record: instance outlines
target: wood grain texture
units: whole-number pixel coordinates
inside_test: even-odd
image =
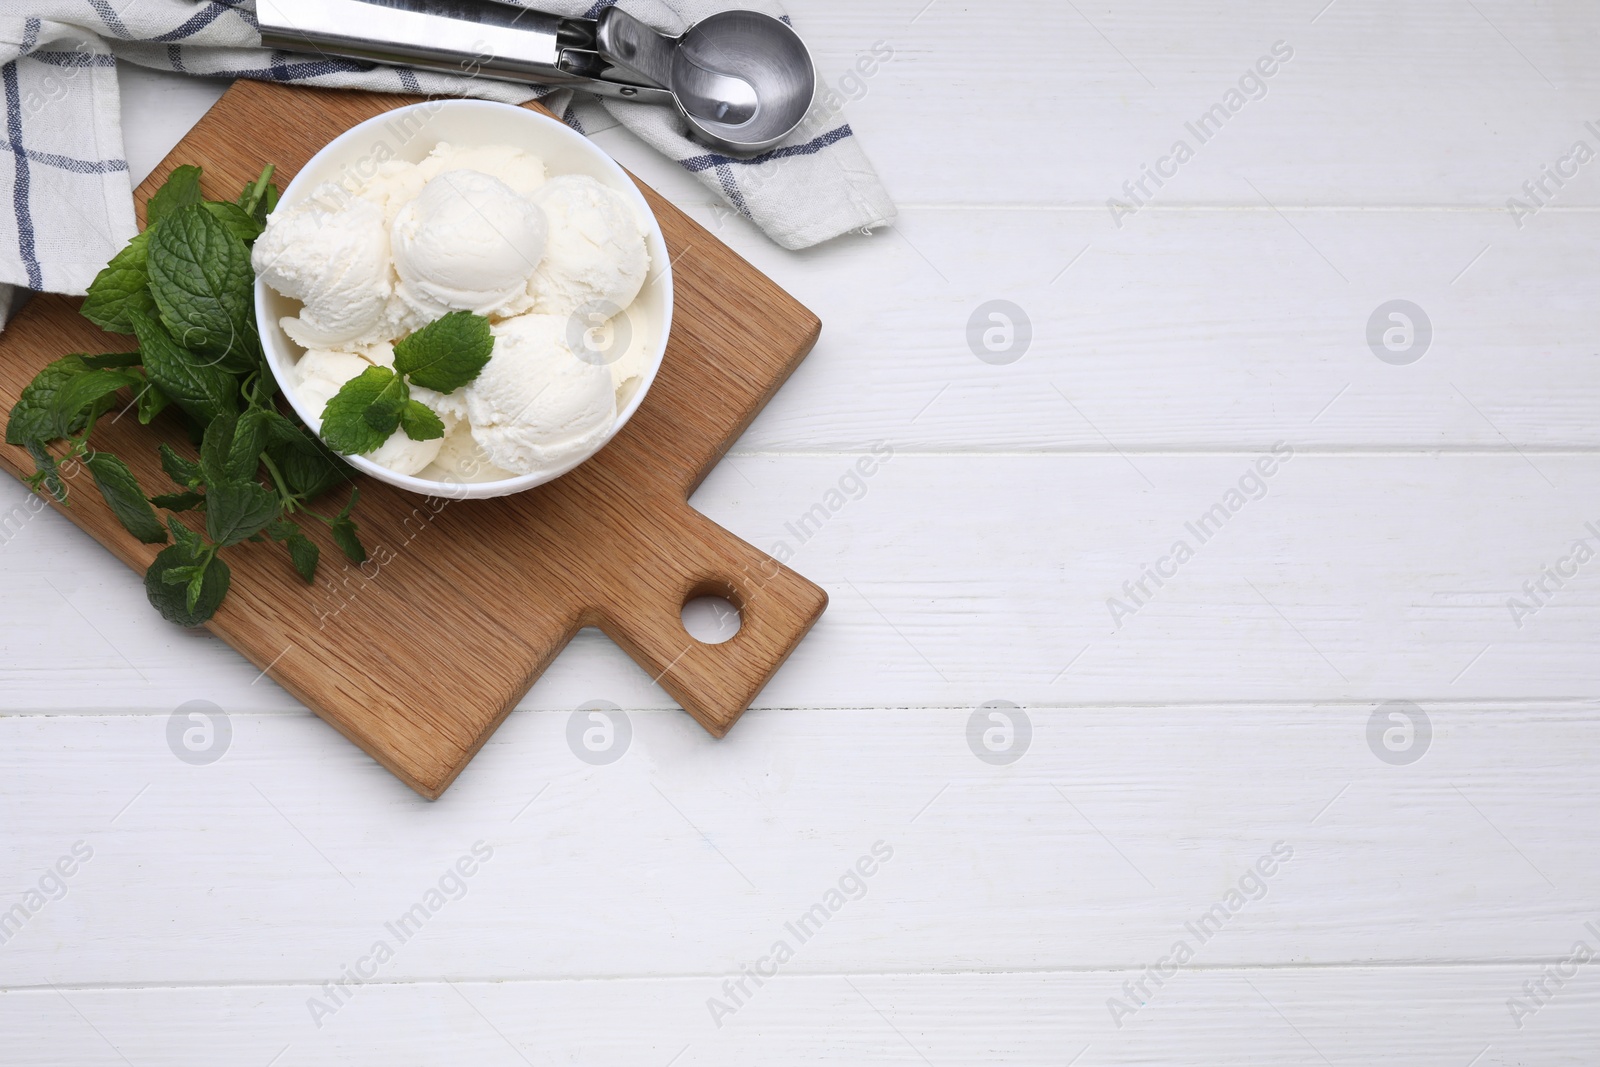
[[[828,599],[819,588],[694,512],[686,498],[815,343],[821,325],[815,316],[692,221],[646,188],[673,257],[676,312],[665,362],[645,404],[609,447],[573,474],[528,493],[489,502],[420,498],[363,478],[358,519],[372,558],[360,567],[344,565],[326,542],[317,586],[301,584],[274,546],[243,546],[228,557],[234,572],[233,592],[208,627],[418,792],[439,797],[579,627],[598,626],[626,650],[713,735],[724,736],[817,619]],[[180,163],[204,167],[208,196],[229,196],[270,161],[285,182],[329,139],[358,122],[411,99],[240,82],[236,84],[139,188],[139,206]],[[32,302],[0,337],[0,403],[8,408],[40,366],[70,351],[111,351],[123,344],[78,317],[76,300],[48,296]],[[126,457],[148,491],[164,483],[154,444],[177,436],[170,425],[149,428],[118,418],[96,434],[97,445]],[[92,491],[79,491],[65,513],[126,563],[142,571],[158,550],[133,541]],[[707,593],[726,597],[741,610],[742,629],[724,645],[702,645],[687,634],[679,616],[684,601]],[[0,462],[15,474],[32,469],[22,449],[6,448]]]
[[[1118,1030],[1105,1004],[1142,970],[1038,974],[890,975],[850,972],[818,976],[780,975],[718,1029],[706,1009],[724,977],[621,978],[602,982],[484,982],[467,979],[363,986],[318,1029],[307,1004],[327,1001],[319,984],[232,987],[43,990],[9,994],[0,1005],[0,1023],[18,1033],[13,1055],[30,1067],[122,1067],[113,1048],[134,1065],[213,1067],[216,1063],[340,1067],[356,1064],[468,1064],[485,1067],[580,1063],[729,1067],[758,1063],[916,1067],[979,1064],[1097,1067],[1318,1067],[1381,1063],[1401,1067],[1592,1067],[1600,1004],[1593,982],[1572,981],[1519,1030],[1511,1022],[1505,1001],[1539,971],[1534,967],[1448,966],[1410,969],[1301,967],[1269,972],[1185,968]]]
[[[1193,961],[1198,968],[1525,966],[1558,958],[1600,913],[1600,781],[1561,771],[1600,760],[1600,701],[1462,705],[1420,702],[1433,730],[1424,758],[1404,767],[1381,762],[1366,741],[1374,706],[1030,707],[1029,749],[1010,767],[982,763],[968,747],[969,709],[782,710],[752,714],[726,742],[715,742],[677,711],[631,712],[632,741],[620,761],[596,768],[564,741],[571,711],[515,714],[441,804],[420,801],[308,714],[232,715],[231,747],[209,767],[178,763],[160,721],[130,714],[0,716],[9,905],[80,838],[95,850],[65,899],[45,907],[0,948],[4,988],[320,984],[354,961],[478,839],[493,847],[492,862],[382,969],[382,983],[440,980],[601,982],[620,977],[700,977],[710,989],[758,957],[879,839],[895,854],[784,968],[780,986],[803,974],[1052,973],[1139,969],[1157,959],[1281,840],[1294,854]]]

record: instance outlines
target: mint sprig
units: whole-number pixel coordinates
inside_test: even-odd
[[[349,455],[365,454],[376,450],[399,428],[402,412],[410,400],[408,388],[404,379],[387,368],[373,366],[346,382],[335,396],[328,401],[323,412],[322,437],[335,451]]]
[[[335,452],[358,457],[377,450],[398,429],[415,442],[431,442],[445,435],[445,424],[426,403],[411,398],[411,385],[449,394],[477,379],[495,351],[488,318],[468,312],[453,312],[426,325],[395,346],[395,369],[372,365],[339,388],[322,409],[322,438]]]
[[[147,205],[148,226],[114,257],[91,285],[81,312],[105,331],[137,336],[139,351],[68,355],[44,367],[23,390],[6,426],[6,442],[26,449],[36,464],[29,485],[68,503],[67,482],[80,464],[123,527],[144,543],[165,544],[145,574],[146,596],[164,618],[184,626],[198,626],[212,617],[227,596],[232,572],[219,553],[241,543],[272,541],[283,545],[298,576],[314,582],[320,551],[291,515],[326,523],[333,541],[355,563],[367,558],[351,514],[358,496],[331,518],[308,510],[311,503],[350,478],[350,472],[316,436],[276,410],[277,385],[263,364],[252,308],[253,273],[247,251],[279,199],[269,166],[232,202],[204,200],[199,167],[179,167]],[[141,424],[154,421],[170,405],[199,454],[193,459],[166,441],[159,448],[160,466],[177,490],[148,497],[125,459],[89,445],[98,419],[115,407],[136,411]],[[384,410],[417,423],[403,382]],[[185,512],[203,519],[203,530],[193,529],[175,516]]]
[[[344,455],[362,455],[378,449],[398,429],[417,442],[438,439],[446,433],[443,422],[428,406],[410,397],[410,384],[447,394],[476,380],[491,356],[494,344],[488,318],[464,311],[448,313],[405,338],[394,347],[394,369],[370,367],[345,383],[323,408],[321,435],[330,447]]]

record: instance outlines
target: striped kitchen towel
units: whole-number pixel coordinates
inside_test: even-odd
[[[29,15],[0,14],[0,88],[4,94],[6,133],[0,150],[0,224],[0,323],[4,322],[7,283],[37,290],[81,295],[100,268],[136,232],[128,168],[122,149],[116,61],[196,75],[436,95],[464,95],[518,103],[540,97],[578,129],[592,133],[619,122],[681,165],[784,248],[801,249],[847,232],[889,224],[895,208],[840,110],[838,93],[823,93],[802,127],[785,144],[752,159],[735,159],[690,141],[677,114],[667,109],[503,82],[260,49],[251,0],[28,0]],[[731,7],[753,8],[786,18],[781,9],[765,0],[621,0],[630,13],[668,32],[678,32],[713,11]],[[562,14],[593,17],[614,0],[543,0],[527,5]]]

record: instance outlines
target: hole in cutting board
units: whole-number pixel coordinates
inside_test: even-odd
[[[701,595],[687,600],[681,610],[682,624],[690,636],[702,644],[717,645],[732,639],[740,630],[742,621],[739,609],[728,599],[715,595]]]

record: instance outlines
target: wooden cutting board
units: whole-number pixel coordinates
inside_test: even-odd
[[[295,576],[280,545],[242,545],[226,553],[234,578],[228,600],[207,627],[419,793],[437,799],[580,627],[595,625],[611,637],[715,737],[726,734],[827,606],[825,592],[689,508],[686,499],[813,346],[821,326],[813,314],[659,195],[640,186],[661,224],[673,261],[676,307],[664,364],[643,406],[607,449],[572,473],[539,489],[490,502],[428,500],[362,477],[356,518],[372,559],[360,567],[347,565],[318,522],[306,527],[322,546],[322,566],[314,588]],[[240,82],[234,85],[136,192],[138,208],[178,164],[202,165],[206,195],[230,199],[270,161],[282,187],[325,142],[362,120],[418,98]],[[42,295],[29,303],[0,335],[0,407],[7,411],[43,365],[67,353],[127,350],[129,340],[106,335],[78,315],[76,299]],[[186,449],[176,425],[104,419],[93,443],[126,458],[148,493],[171,491],[156,454],[161,439]],[[63,513],[141,574],[159,549],[129,537],[85,478],[79,478]],[[701,645],[681,625],[681,605],[703,594],[725,596],[741,610],[742,629],[724,645]],[[0,446],[0,462],[15,475],[32,471],[31,461],[20,447]],[[340,507],[332,494],[317,510]]]

